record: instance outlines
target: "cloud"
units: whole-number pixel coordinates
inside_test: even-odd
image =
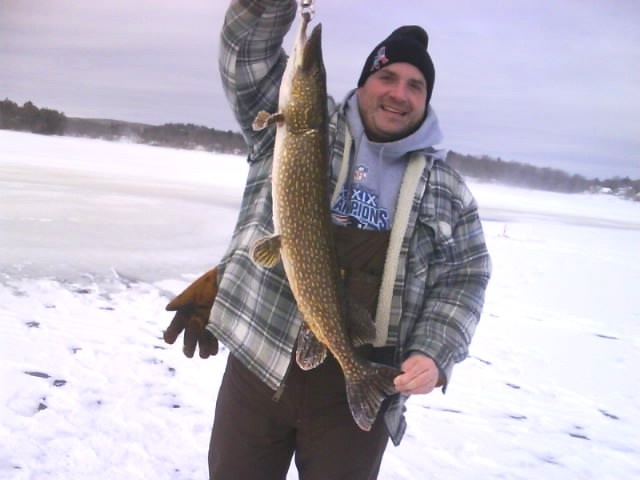
[[[364,60],[374,46],[400,24],[422,24],[430,34],[430,51],[437,68],[433,104],[442,120],[448,147],[510,158],[557,164],[579,155],[591,158],[606,152],[622,160],[621,167],[611,167],[611,173],[633,171],[640,142],[638,113],[640,106],[640,5],[633,0],[540,2],[536,0],[509,2],[494,0],[454,0],[434,3],[405,0],[370,5],[350,0],[323,0],[317,4],[316,19],[324,24],[324,48],[330,93],[340,99],[354,87]],[[82,0],[1,0],[0,13],[0,96],[59,109],[72,116],[111,117],[151,123],[192,122],[224,129],[238,130],[222,93],[217,67],[218,36],[228,1],[190,0],[179,2],[163,0],[88,2]]]

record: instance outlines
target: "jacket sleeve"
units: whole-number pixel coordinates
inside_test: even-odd
[[[485,240],[476,202],[464,182],[461,179],[457,186],[444,195],[446,206],[442,209],[449,213],[443,217],[453,222],[437,221],[431,227],[437,247],[434,256],[438,258],[429,267],[429,284],[423,308],[405,346],[405,352],[419,351],[433,358],[440,370],[445,389],[450,380],[453,366],[467,357],[469,347],[483,308],[485,293],[491,273],[492,266]]]
[[[289,30],[294,19],[297,7],[295,0],[232,0],[226,13],[220,38],[219,68],[226,97],[241,128],[247,144],[255,150],[268,134],[268,128],[260,132],[253,132],[251,125],[257,113],[262,110],[275,113],[281,79],[286,66],[287,56],[282,47],[283,38]]]

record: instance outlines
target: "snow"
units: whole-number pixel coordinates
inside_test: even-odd
[[[185,359],[179,345],[164,345],[160,335],[172,317],[164,305],[194,278],[214,264],[223,253],[234,225],[247,167],[240,157],[74,138],[48,137],[0,130],[0,462],[0,479],[190,479],[207,477],[207,450],[217,390],[225,363],[225,349],[214,360]],[[478,199],[494,264],[494,274],[469,359],[456,367],[448,393],[413,397],[409,402],[407,435],[399,447],[388,446],[380,479],[640,479],[640,370],[640,307],[636,300],[640,276],[640,204],[600,195],[562,195],[473,182],[469,184]],[[298,478],[293,467],[287,479]]]

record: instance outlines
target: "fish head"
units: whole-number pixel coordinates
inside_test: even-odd
[[[322,23],[315,26],[305,44],[301,64],[299,68],[303,71],[305,75],[310,75],[320,81],[325,81],[326,77],[322,51]]]
[[[286,111],[286,122],[290,131],[302,131],[312,129],[321,129],[326,126],[327,112],[327,100],[326,75],[322,52],[321,37],[321,24],[317,24],[305,43],[300,64],[297,68],[292,81],[291,96]]]

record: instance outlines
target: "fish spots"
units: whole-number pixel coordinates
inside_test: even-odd
[[[329,178],[328,127],[326,86],[320,46],[320,29],[316,27],[304,46],[304,52],[301,59],[291,57],[286,69],[299,64],[290,83],[284,80],[279,92],[288,92],[281,107],[284,114],[285,126],[276,130],[272,181],[274,224],[275,231],[280,237],[280,252],[285,272],[294,296],[305,323],[316,339],[328,348],[341,366],[345,376],[350,409],[356,423],[362,430],[369,431],[385,397],[395,391],[393,379],[400,372],[390,367],[373,364],[357,356],[347,333],[345,303],[341,297],[339,268],[332,238],[332,224],[329,201]],[[296,358],[302,369],[315,363],[314,357],[319,350],[308,343],[296,352]]]

